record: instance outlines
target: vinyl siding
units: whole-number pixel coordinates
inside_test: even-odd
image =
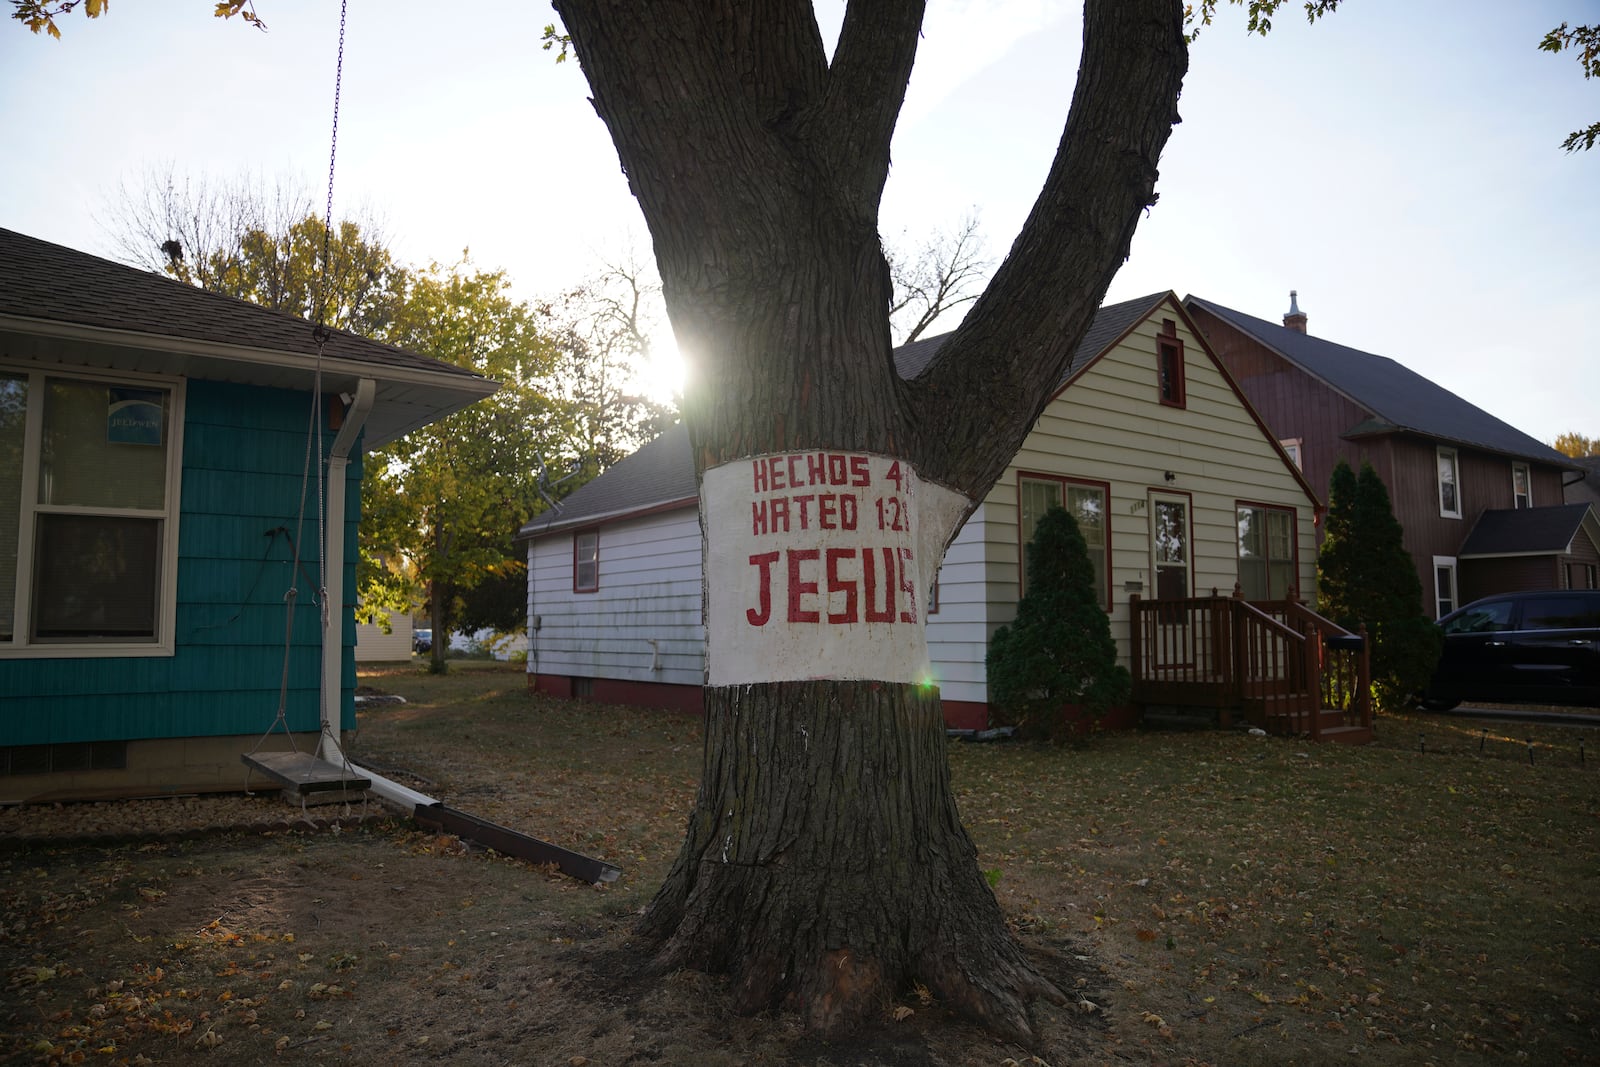
[[[1238,578],[1236,502],[1245,501],[1293,510],[1300,595],[1311,601],[1314,588],[1314,504],[1181,318],[1164,304],[1110,351],[1078,376],[1044,411],[1014,461],[983,503],[990,632],[1014,618],[1020,567],[1016,498],[1018,473],[1033,472],[1110,483],[1109,515],[1111,547],[1112,633],[1125,660],[1128,654],[1128,582],[1140,582],[1144,598],[1153,596],[1149,527],[1150,493],[1189,495],[1192,538],[1191,595],[1230,594]],[[1163,318],[1172,318],[1185,348],[1186,407],[1176,408],[1158,403],[1156,375],[1156,337]]]
[[[357,663],[409,662],[413,655],[414,629],[411,617],[398,613],[390,620],[390,632],[386,633],[377,623],[357,623],[355,628],[356,634],[355,658]]]
[[[282,536],[269,540],[265,532],[281,527],[296,530],[306,443],[307,394],[192,380],[186,390],[180,506],[175,651],[169,658],[0,659],[0,745],[260,734],[275,722],[285,655],[285,592],[291,581],[290,548]],[[320,613],[314,598],[318,562],[317,505],[314,472],[298,534],[302,567],[289,660],[288,725],[296,731],[316,731],[319,725]],[[354,595],[361,466],[358,455],[347,467],[344,586],[348,602]],[[343,729],[354,728],[354,617],[349,608],[336,613],[343,636],[341,718]]]
[[[927,638],[934,682],[939,686],[942,699],[955,701],[988,702],[985,663],[988,638],[988,587],[985,581],[985,523],[980,513],[969,519],[947,549],[939,575],[939,611],[927,617]]]
[[[601,526],[599,540],[599,586],[595,592],[573,592],[573,533],[559,534],[529,543],[529,616],[539,616],[539,629],[530,628],[529,672],[701,686],[704,680],[704,629],[702,621],[702,548],[697,511],[692,508]],[[651,638],[656,641],[662,669],[655,671]]]

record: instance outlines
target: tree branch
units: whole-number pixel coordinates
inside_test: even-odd
[[[891,137],[902,106],[915,57],[925,6],[924,0],[887,0],[883,2],[849,0],[822,104],[811,126],[823,140],[822,150],[842,185],[859,209],[868,208],[874,222],[889,168]]]
[[[1154,203],[1158,158],[1177,118],[1176,104],[1187,64],[1182,5],[1175,0],[1087,0],[1082,61],[1071,110],[1045,186],[1004,263],[937,360],[908,390],[913,423],[920,436],[918,457],[938,457],[924,475],[977,495],[997,478],[1014,452],[985,444],[996,432],[1020,442],[1052,394],[1049,385],[1059,380],[1128,251],[1139,213]]]

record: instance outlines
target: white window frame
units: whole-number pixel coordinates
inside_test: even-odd
[[[1303,470],[1302,449],[1302,438],[1291,438],[1283,439],[1278,442],[1293,463],[1296,469]]]
[[[179,530],[186,382],[182,378],[132,372],[103,373],[88,369],[54,365],[0,364],[0,372],[28,377],[19,515],[17,573],[13,635],[10,641],[0,640],[0,659],[68,659],[172,656],[175,649]],[[159,387],[169,390],[170,401],[166,459],[167,465],[162,509],[125,509],[130,517],[158,519],[161,523],[160,574],[157,592],[155,637],[153,641],[36,642],[32,640],[35,529],[40,512],[100,514],[101,508],[41,507],[38,501],[40,456],[46,381],[51,378],[102,383],[111,386]]]
[[[600,528],[596,526],[573,531],[573,580],[572,591],[576,594],[585,594],[597,592],[600,587]],[[581,576],[585,568],[592,568],[592,584],[584,584]],[[584,546],[585,538],[593,538],[592,549],[586,552]]]
[[[1514,462],[1512,466],[1512,477],[1513,505],[1514,509],[1533,508],[1532,482],[1530,465],[1526,463]],[[1520,492],[1518,486],[1519,473],[1524,487]]]
[[[1432,556],[1431,583],[1435,605],[1435,620],[1440,619],[1450,612],[1462,606],[1459,593],[1457,558],[1446,556]],[[1449,576],[1449,607],[1445,608],[1446,598],[1439,596],[1439,577],[1441,571],[1447,571]]]
[[[1459,455],[1456,449],[1441,446],[1436,449],[1436,482],[1440,517],[1461,519],[1462,515],[1462,491]],[[1454,508],[1447,507],[1445,499],[1446,480],[1443,476],[1444,464],[1448,457],[1450,476],[1450,483],[1454,492]]]

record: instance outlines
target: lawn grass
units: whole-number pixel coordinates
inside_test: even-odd
[[[1497,726],[1431,716],[1381,716],[1375,743],[1355,748],[1221,732],[1096,734],[1072,746],[952,743],[948,757],[963,816],[1010,923],[1070,994],[1066,1007],[1039,1006],[1037,1047],[1005,1046],[905,991],[878,1031],[832,1046],[807,1038],[784,1012],[735,1019],[721,979],[693,974],[646,978],[630,925],[673,862],[696,786],[703,737],[699,720],[681,715],[553,701],[528,694],[522,673],[500,664],[457,664],[443,677],[409,668],[363,674],[361,683],[408,699],[362,711],[351,755],[461,809],[622,866],[624,877],[602,891],[404,828],[269,839],[234,837],[156,848],[46,847],[0,860],[0,949],[13,956],[0,1016],[18,1029],[0,1049],[24,1062],[67,1062],[76,1049],[98,1062],[201,1062],[224,1052],[234,1062],[657,1063],[957,1064],[994,1063],[1318,1064],[1355,1061],[1400,1064],[1600,1063],[1600,766],[1578,747],[1584,728],[1569,725]],[[130,1014],[126,993],[137,988],[144,1006]]]

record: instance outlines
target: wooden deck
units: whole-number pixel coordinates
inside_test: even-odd
[[[1221,726],[1231,725],[1236,717],[1278,736],[1306,736],[1313,740],[1364,743],[1373,737],[1369,662],[1364,634],[1351,634],[1294,600],[1250,603],[1237,595],[1148,601],[1132,600],[1133,701],[1139,705],[1213,710]]]

